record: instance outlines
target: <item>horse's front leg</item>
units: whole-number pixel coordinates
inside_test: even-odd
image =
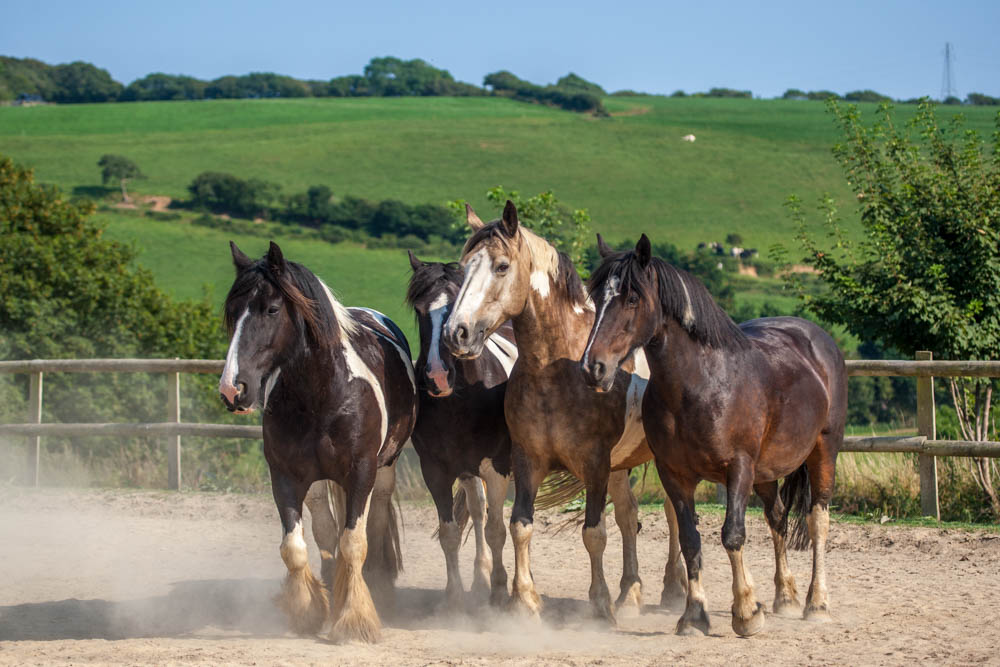
[[[615,624],[615,617],[603,568],[603,556],[607,541],[605,517],[605,506],[610,468],[599,465],[588,471],[586,482],[586,504],[584,524],[582,530],[582,538],[590,559],[591,569],[591,583],[589,591],[589,598],[596,615]]]
[[[615,604],[615,610],[620,611],[626,609],[637,612],[641,610],[642,602],[642,584],[638,569],[637,546],[638,520],[638,503],[631,489],[627,470],[611,472],[608,484],[608,490],[614,506],[615,519],[622,535],[623,565],[619,596]]]
[[[303,533],[302,506],[309,484],[296,481],[285,474],[272,468],[270,473],[272,480],[272,492],[276,503],[284,534],[280,547],[280,553],[288,571],[277,601],[279,606],[288,615],[292,629],[298,634],[307,635],[317,634],[327,618],[329,608],[327,591],[310,571],[307,548]]]
[[[707,613],[707,600],[701,580],[702,561],[701,540],[697,529],[694,508],[694,490],[698,479],[682,480],[675,479],[671,472],[657,459],[657,469],[662,483],[673,506],[678,525],[678,535],[681,551],[685,560],[687,576],[687,591],[684,611],[676,626],[676,633],[680,635],[693,634],[698,631],[707,635],[710,631],[710,623]]]
[[[381,624],[369,590],[363,576],[363,568],[368,550],[366,528],[370,495],[375,482],[377,464],[374,456],[368,458],[356,459],[345,481],[346,500],[344,525],[339,542],[339,553],[335,569],[331,603],[333,623],[328,637],[333,641],[360,640],[371,643],[379,640]]]
[[[484,525],[486,520],[486,496],[482,478],[469,476],[460,481],[465,491],[465,500],[473,525],[475,544],[475,554],[473,578],[471,589],[474,598],[483,602],[488,596],[490,591],[490,572],[492,565],[491,558],[486,546]]]
[[[487,502],[487,521],[485,529],[486,539],[492,555],[492,569],[490,579],[490,603],[495,606],[506,603],[508,599],[507,582],[507,573],[503,564],[503,548],[507,537],[503,519],[504,505],[511,476],[503,476],[494,469],[491,461],[485,459],[480,466],[480,474],[486,484]]]
[[[461,541],[462,525],[456,520],[452,492],[455,476],[433,460],[421,458],[422,475],[435,504],[439,519],[438,538],[445,559],[446,571],[446,584],[445,593],[447,606],[453,611],[460,611],[463,607],[464,589],[459,568],[459,552]]]
[[[751,636],[761,631],[765,623],[764,609],[755,596],[753,580],[743,558],[743,547],[745,543],[745,511],[755,475],[753,462],[747,457],[737,457],[729,464],[726,483],[727,497],[726,515],[722,530],[722,541],[731,562],[733,581],[732,587],[734,598],[732,609],[732,626],[734,631],[741,636]]]
[[[534,503],[538,488],[547,472],[542,465],[529,459],[525,453],[515,444],[512,448],[512,463],[515,481],[515,499],[509,526],[515,554],[515,568],[509,608],[536,618],[540,618],[541,600],[535,588],[530,565],[530,544],[533,531],[533,521]]]

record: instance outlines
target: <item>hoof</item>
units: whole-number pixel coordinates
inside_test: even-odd
[[[591,604],[595,618],[607,622],[610,627],[615,627],[617,624],[615,613],[610,601],[610,597],[605,597],[602,599],[591,600]]]
[[[318,633],[326,621],[329,613],[329,602],[328,593],[322,584],[305,568],[295,572],[289,572],[283,583],[282,590],[275,600],[277,604],[287,615],[292,631],[299,635],[312,636]]]
[[[630,584],[626,584],[622,585],[621,592],[615,604],[615,612],[620,615],[635,616],[639,614],[642,606],[642,598],[641,581],[636,581]]]
[[[798,600],[793,598],[783,600],[775,599],[773,606],[773,611],[774,615],[787,618],[799,618],[802,614],[802,607]]]
[[[477,577],[473,581],[470,591],[471,594],[474,599],[480,602],[484,601],[490,597],[491,593],[489,581],[490,580]]]
[[[660,606],[669,609],[682,609],[686,606],[687,593],[686,588],[679,582],[675,582],[665,586],[661,594],[660,602]]]
[[[807,621],[821,623],[831,622],[832,618],[825,604],[821,607],[807,607],[803,614],[803,619]]]
[[[758,633],[764,628],[765,622],[765,615],[763,606],[757,602],[756,610],[749,619],[742,619],[734,613],[732,617],[732,628],[739,636],[746,637],[752,636]]]
[[[366,643],[375,643],[379,641],[381,627],[378,619],[353,612],[346,612],[334,623],[328,637],[330,641],[338,644],[353,641],[358,641]]]
[[[515,592],[510,598],[507,604],[507,610],[512,614],[538,620],[540,620],[541,603],[536,591],[532,590],[529,593],[523,593]]]
[[[708,635],[710,631],[710,621],[704,608],[701,604],[697,604],[693,609],[686,610],[679,620],[675,630],[675,634],[683,636],[691,636]]]

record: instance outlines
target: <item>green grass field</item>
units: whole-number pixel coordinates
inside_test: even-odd
[[[279,183],[287,194],[318,184],[328,184],[335,193],[419,203],[468,198],[484,217],[495,213],[485,199],[486,188],[499,184],[530,194],[551,188],[564,203],[590,209],[594,228],[612,241],[637,237],[640,231],[688,250],[701,241],[722,241],[730,231],[743,235],[744,245],[762,250],[779,241],[794,249],[793,228],[781,205],[792,192],[809,202],[829,190],[849,215],[850,194],[829,151],[838,133],[822,102],[640,97],[606,99],[612,118],[600,119],[499,98],[386,98],[254,100],[0,107],[0,152],[36,169],[36,179],[78,194],[101,192],[96,161],[105,153],[119,153],[134,159],[149,177],[130,186],[135,193],[187,197],[186,187],[200,171],[217,170]],[[176,297],[199,298],[208,287],[213,302],[220,304],[232,279],[227,242],[232,235],[176,221],[168,222],[101,212],[110,237],[138,244],[141,264],[152,270],[158,283]],[[404,252],[282,239],[288,257],[308,265],[327,280],[346,303],[370,305],[393,317],[412,335],[411,319],[402,302],[409,271]],[[768,301],[786,310],[796,300],[782,291],[778,280],[737,278],[737,303],[759,304]],[[966,108],[969,124],[985,135],[992,129],[992,109]],[[235,238],[251,255],[263,253],[264,239]],[[911,116],[915,107],[900,106],[899,115]],[[697,135],[694,144],[680,140],[688,132]],[[954,108],[941,107],[941,116],[954,115]]]
[[[54,183],[69,191],[99,184],[98,158],[105,153],[124,154],[137,162],[149,178],[133,185],[141,193],[185,197],[187,184],[201,171],[216,170],[280,183],[286,193],[325,183],[338,195],[351,194],[376,199],[397,198],[410,203],[438,203],[464,197],[486,211],[485,189],[498,184],[532,194],[551,187],[564,202],[591,210],[594,228],[613,241],[645,231],[655,240],[668,240],[684,248],[739,232],[748,246],[765,249],[775,242],[789,241],[792,227],[781,205],[792,192],[809,202],[829,190],[847,206],[849,192],[829,151],[838,134],[821,102],[651,98],[607,98],[610,112],[627,114],[600,119],[499,98],[410,98],[234,100],[0,108],[0,152],[35,168],[40,181]],[[992,115],[988,108],[968,108],[970,126],[989,133]],[[695,144],[680,140],[688,132],[697,135]],[[900,115],[912,114],[914,107],[899,107]],[[951,108],[941,108],[942,117],[954,113]]]

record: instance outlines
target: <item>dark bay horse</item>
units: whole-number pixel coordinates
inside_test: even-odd
[[[392,588],[399,569],[398,527],[390,507],[394,476],[392,465],[414,428],[417,404],[416,387],[407,341],[397,326],[376,311],[343,308],[324,283],[302,265],[285,260],[279,247],[272,242],[266,257],[254,262],[231,243],[236,278],[225,301],[225,318],[231,340],[219,388],[227,408],[243,415],[259,407],[263,412],[263,449],[269,468],[273,493],[284,533],[279,551],[288,569],[280,602],[298,633],[313,634],[331,617],[330,638],[377,641],[381,627],[366,580],[374,587]],[[337,490],[333,497],[344,513],[327,544],[320,543],[325,563],[337,553],[332,578],[332,602],[328,603],[326,589],[311,575],[302,528],[302,507],[308,493],[313,499],[312,507],[323,508],[323,494],[309,489],[317,480],[332,480]]]
[[[468,222],[475,230],[463,249],[464,280],[444,330],[445,342],[458,359],[478,358],[490,338],[508,319],[512,322],[520,354],[508,381],[504,407],[512,442],[512,466],[517,491],[509,527],[515,550],[515,569],[510,604],[536,616],[541,604],[531,574],[529,553],[535,502],[540,484],[551,470],[569,470],[586,488],[586,510],[582,536],[591,561],[590,599],[597,613],[613,622],[616,608],[641,605],[641,584],[636,553],[637,505],[628,483],[627,470],[652,458],[643,432],[639,409],[647,378],[644,355],[639,351],[620,373],[621,380],[609,393],[595,394],[583,381],[577,366],[595,315],[569,257],[519,224],[516,207],[508,200],[501,219],[485,224],[468,208]],[[607,541],[604,517],[605,500],[610,490],[623,541],[623,571],[618,602],[613,608],[603,570],[603,555]],[[672,505],[664,505],[671,524],[671,554],[664,577],[666,599],[683,592],[684,575]]]
[[[504,395],[509,374],[518,354],[510,325],[501,328],[487,340],[485,352],[476,360],[455,360],[443,344],[441,332],[462,283],[463,271],[459,264],[422,262],[410,253],[412,272],[406,299],[415,310],[420,336],[420,353],[415,367],[419,391],[419,416],[411,438],[420,459],[422,474],[435,503],[439,519],[439,538],[447,566],[446,596],[453,609],[462,607],[463,588],[458,565],[458,552],[466,518],[471,516],[476,543],[476,554],[472,592],[478,600],[488,596],[493,605],[507,600],[507,576],[501,558],[506,535],[503,519],[503,508],[510,477],[510,438],[504,416]],[[457,478],[462,484],[453,500],[452,489]],[[493,558],[485,551],[487,541]]]
[[[774,543],[776,562],[774,612],[798,611],[797,590],[785,556],[787,505],[794,500],[809,506],[807,525],[813,548],[812,578],[804,612],[805,619],[823,620],[829,617],[825,567],[825,546],[829,524],[828,505],[833,491],[836,457],[843,440],[846,411],[847,377],[843,356],[831,337],[814,323],[794,317],[760,318],[736,326],[696,278],[651,256],[650,240],[643,234],[634,251],[614,253],[597,237],[603,261],[590,280],[590,290],[598,315],[580,364],[588,383],[598,391],[609,391],[616,383],[616,368],[637,349],[644,349],[652,372],[643,402],[642,418],[664,488],[675,507],[680,524],[680,538],[689,576],[686,608],[677,625],[677,632],[710,631],[701,579],[702,557],[694,510],[694,489],[701,479],[726,484],[728,504],[721,537],[733,571],[732,628],[746,637],[763,629],[764,614],[743,559],[745,509],[752,489],[761,498]],[[787,478],[779,495],[778,479]]]

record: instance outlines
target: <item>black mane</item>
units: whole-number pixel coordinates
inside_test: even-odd
[[[572,261],[565,252],[557,250],[558,266],[555,282],[557,287],[561,288],[571,304],[584,305],[586,301],[586,296],[581,279]],[[505,248],[509,248],[512,239],[504,232],[501,226],[502,221],[498,219],[484,225],[473,233],[464,246],[462,253],[463,258],[475,247],[485,240],[492,239],[498,239]],[[544,237],[538,237],[548,241]]]
[[[449,263],[425,263],[417,270],[413,272],[407,289],[406,300],[411,307],[415,306],[416,302],[442,284],[453,284],[460,287],[464,277],[464,270],[460,264],[456,262]]]
[[[656,277],[660,304],[663,314],[676,320],[696,340],[716,348],[745,349],[750,345],[749,340],[727,313],[716,303],[707,289],[701,281],[687,272],[671,265],[658,258],[652,257],[648,266]],[[589,285],[591,295],[612,276],[617,277],[626,298],[631,291],[643,298],[653,286],[649,274],[640,264],[634,251],[618,252],[606,257],[590,278]],[[689,303],[691,308],[689,321],[685,321],[686,309]]]
[[[268,261],[264,258],[256,262],[237,276],[226,298],[224,309],[224,322],[228,331],[232,334],[238,314],[232,311],[230,304],[235,300],[250,293],[263,282],[268,282],[283,295],[292,313],[300,318],[313,342],[322,347],[328,347],[337,340],[339,326],[331,304],[319,279],[303,265],[289,261],[285,261],[285,271],[277,275],[272,271]]]

